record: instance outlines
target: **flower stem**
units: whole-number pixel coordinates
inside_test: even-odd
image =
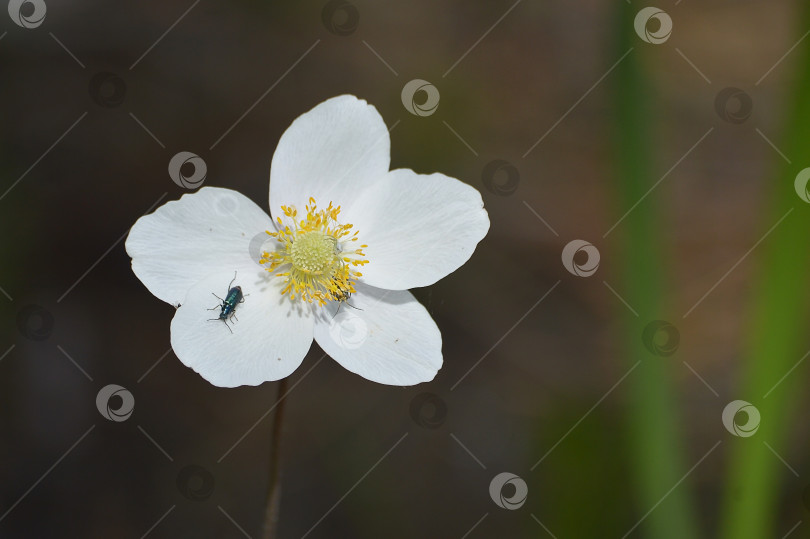
[[[690,492],[686,485],[676,488],[685,472],[684,439],[671,369],[663,359],[651,356],[641,345],[642,327],[659,317],[668,317],[666,262],[660,247],[666,237],[654,196],[644,200],[660,174],[654,172],[654,156],[656,148],[652,141],[650,120],[656,117],[649,80],[643,66],[643,50],[632,24],[637,7],[625,2],[617,2],[619,35],[618,45],[610,59],[623,57],[612,75],[615,85],[615,130],[613,134],[617,171],[617,198],[620,210],[633,207],[612,238],[623,263],[617,281],[628,304],[639,313],[633,319],[625,309],[627,348],[625,354],[628,361],[624,369],[638,367],[622,388],[628,396],[628,435],[637,507],[641,512],[637,517],[643,535],[663,539],[695,538],[700,536]],[[645,516],[640,517],[647,508],[656,508]]]
[[[800,38],[791,57],[795,65],[794,74],[789,77],[793,85],[780,149],[795,162],[780,162],[773,178],[762,185],[773,192],[769,213],[759,227],[763,232],[780,218],[790,213],[762,245],[758,275],[751,302],[749,326],[741,351],[743,358],[743,383],[726,400],[741,399],[752,403],[761,413],[761,425],[752,438],[727,437],[730,455],[724,514],[720,537],[731,539],[753,539],[784,534],[787,514],[796,504],[791,504],[795,496],[790,489],[796,484],[774,454],[779,453],[792,462],[791,447],[797,460],[804,456],[800,428],[807,389],[806,367],[808,304],[810,253],[807,246],[807,232],[810,228],[810,210],[797,194],[794,184],[796,176],[806,164],[810,141],[810,42]],[[797,2],[794,40],[805,31],[810,21],[810,6],[805,2]]]
[[[277,398],[273,418],[272,433],[268,474],[268,486],[264,525],[264,539],[275,539],[277,535],[277,526],[279,518],[279,510],[281,490],[280,453],[283,415],[287,390],[287,379],[285,378],[278,383]]]

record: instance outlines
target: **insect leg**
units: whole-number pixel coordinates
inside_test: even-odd
[[[237,272],[235,271],[234,277],[230,283],[228,287],[228,291],[230,291],[232,285],[236,278],[236,276]],[[227,296],[227,291],[226,294]]]

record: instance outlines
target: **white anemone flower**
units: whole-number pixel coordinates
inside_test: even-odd
[[[480,192],[458,180],[438,173],[423,175],[407,169],[390,170],[390,135],[376,108],[350,95],[331,98],[296,119],[281,137],[272,160],[269,199],[271,217],[247,197],[230,189],[206,187],[166,204],[135,222],[125,243],[135,274],[156,297],[177,307],[171,326],[171,345],[178,358],[212,384],[223,387],[258,384],[287,377],[301,364],[313,341],[346,369],[374,382],[404,387],[432,380],[442,365],[441,334],[431,316],[407,289],[430,285],[464,265],[490,228]],[[231,313],[222,311],[229,288],[239,286],[244,297]]]

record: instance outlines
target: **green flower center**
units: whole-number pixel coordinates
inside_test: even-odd
[[[362,274],[355,269],[368,263],[362,249],[367,247],[352,248],[352,243],[357,241],[357,231],[352,231],[352,224],[338,224],[339,208],[330,203],[326,209],[319,211],[314,199],[310,198],[306,210],[306,219],[297,219],[297,209],[293,206],[280,206],[289,224],[285,224],[281,217],[277,217],[278,228],[276,232],[266,232],[277,240],[280,248],[273,251],[262,253],[261,264],[267,264],[266,270],[285,279],[286,285],[281,294],[289,294],[291,299],[299,298],[306,302],[324,305],[329,301],[346,301],[352,293],[356,292],[354,285]]]
[[[298,234],[290,248],[290,253],[292,265],[295,270],[318,275],[331,274],[334,266],[338,259],[336,252],[337,241],[333,236],[329,236],[318,230],[314,230],[304,233]]]

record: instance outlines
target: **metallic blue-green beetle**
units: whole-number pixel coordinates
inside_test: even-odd
[[[224,322],[229,331],[233,332],[227,322],[232,318],[238,321],[235,315],[235,311],[238,304],[244,303],[245,299],[242,290],[240,286],[231,287],[236,278],[236,271],[234,277],[229,285],[225,299],[221,298],[212,292],[215,297],[221,301],[221,304],[214,307],[208,310],[212,310],[221,309],[218,318],[207,320],[210,321],[216,321],[220,320]]]

